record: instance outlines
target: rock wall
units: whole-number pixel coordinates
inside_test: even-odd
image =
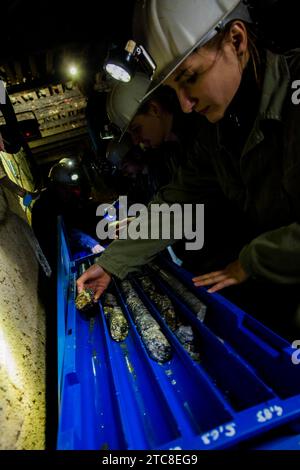
[[[38,265],[35,255],[24,234],[23,225],[24,214],[18,202],[18,198],[0,187],[0,430],[0,450],[36,450],[45,448],[45,311],[39,300],[38,293]]]

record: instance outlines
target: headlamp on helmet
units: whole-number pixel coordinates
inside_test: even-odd
[[[137,69],[145,73],[150,77],[152,77],[156,69],[156,65],[149,53],[145,49],[142,45],[138,45],[133,40],[129,40],[123,50],[117,52],[117,51],[112,52],[106,61],[104,67],[107,73],[117,80],[123,82],[128,83],[134,75]]]

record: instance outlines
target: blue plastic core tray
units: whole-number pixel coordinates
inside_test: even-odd
[[[76,282],[78,267],[82,261],[93,261],[94,256],[71,261],[61,225],[59,231],[60,244],[58,278],[58,345],[59,423],[57,448],[62,450],[107,449],[115,450],[160,449],[220,449],[233,447],[285,423],[295,424],[300,417],[300,367],[293,364],[291,358],[294,351],[287,342],[218,294],[208,294],[205,289],[195,289],[189,273],[167,261],[161,260],[160,264],[179,279],[209,307],[205,320],[202,324],[166,283],[148,266],[148,274],[161,291],[168,294],[178,315],[193,327],[201,358],[200,363],[194,362],[162,318],[153,303],[141,288],[138,278],[132,275],[131,280],[138,294],[160,325],[172,348],[172,359],[161,365],[150,358],[136,329],[131,312],[125,303],[119,281],[112,282],[111,291],[117,296],[130,325],[129,334],[125,341],[118,343],[111,339],[108,324],[100,303],[93,316],[83,314],[75,309]]]

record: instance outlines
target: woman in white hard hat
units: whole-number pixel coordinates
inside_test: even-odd
[[[210,286],[210,292],[215,292],[226,287],[240,284],[249,279],[257,279],[264,288],[271,285],[272,296],[281,291],[279,310],[293,309],[299,300],[300,266],[300,227],[298,222],[300,214],[300,136],[298,131],[300,119],[300,108],[297,104],[295,87],[300,76],[300,56],[297,50],[281,56],[264,49],[259,45],[251,31],[249,11],[244,2],[237,0],[147,0],[137,2],[135,18],[135,40],[144,47],[154,60],[157,66],[148,95],[164,81],[176,90],[182,109],[186,112],[196,111],[206,117],[211,124],[205,147],[212,160],[222,188],[227,197],[241,208],[252,221],[255,236],[241,251],[238,258],[223,269],[196,277],[194,281],[196,286]],[[126,259],[121,250],[121,245],[114,247],[114,260],[108,254],[101,259],[97,268],[123,275],[135,268],[129,259],[131,251],[126,248]],[[145,244],[143,244],[143,261],[147,262],[158,246],[147,242],[148,257],[145,253]],[[196,187],[198,175],[195,170],[188,183],[182,182],[180,189]],[[99,295],[103,291],[105,273],[98,271],[96,275]],[[172,201],[179,196],[177,191]]]
[[[150,0],[137,3],[134,23],[136,34],[135,39],[139,41],[156,62],[157,67],[148,95],[163,82],[174,88],[184,112],[195,111],[203,115],[211,123],[210,148],[209,152],[225,194],[243,210],[251,220],[256,235],[241,251],[238,258],[226,267],[194,278],[195,286],[209,286],[212,293],[229,286],[243,283],[239,292],[247,291],[249,284],[256,286],[251,298],[261,289],[277,299],[273,302],[278,312],[283,310],[289,315],[299,310],[300,256],[300,194],[298,182],[300,178],[300,139],[298,131],[300,117],[298,81],[300,76],[300,50],[293,50],[280,55],[265,49],[256,38],[246,2],[237,0],[197,0],[186,2],[178,0]],[[265,302],[266,310],[271,311],[269,302]]]
[[[300,52],[296,51],[280,55],[264,49],[258,42],[251,31],[249,10],[242,0],[146,0],[137,2],[135,21],[135,40],[145,48],[155,62],[157,67],[148,94],[164,82],[176,90],[182,109],[186,112],[196,111],[206,117],[211,124],[208,148],[224,193],[246,213],[254,228],[255,236],[240,252],[238,258],[223,269],[195,277],[194,281],[196,286],[210,286],[209,292],[215,292],[226,287],[240,284],[249,279],[255,279],[261,283],[264,294],[269,289],[270,298],[282,293],[277,311],[292,311],[299,301],[300,265],[300,137],[299,133],[300,111],[297,86],[300,75]],[[123,270],[124,259],[120,250],[120,258],[113,263],[104,257],[99,263],[102,268],[124,274],[132,268],[129,262]],[[104,284],[99,281],[98,271],[96,284],[101,292]],[[272,310],[266,302],[266,309],[274,316]]]
[[[135,20],[145,47],[157,64],[156,74],[153,81],[152,89],[164,82],[175,89],[183,111],[200,113],[213,123],[212,130],[215,146],[211,154],[224,191],[229,198],[236,201],[249,214],[260,234],[240,252],[240,258],[222,270],[197,277],[193,280],[197,286],[211,286],[210,293],[228,286],[240,283],[252,276],[283,284],[300,284],[300,227],[298,223],[300,212],[300,198],[299,185],[295,182],[300,180],[300,137],[296,129],[300,121],[300,108],[293,104],[293,85],[300,76],[300,54],[298,50],[286,55],[277,55],[260,47],[251,31],[249,12],[244,2],[235,0],[198,0],[191,2],[176,0],[150,0],[137,5]]]

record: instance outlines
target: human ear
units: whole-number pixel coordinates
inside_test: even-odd
[[[240,21],[236,21],[232,23],[229,34],[229,39],[235,50],[238,57],[240,58],[244,56],[248,49],[248,35],[246,27],[244,23]]]
[[[156,101],[152,101],[150,104],[149,109],[149,114],[150,114],[154,116],[159,117],[161,114],[161,109],[160,105]]]

